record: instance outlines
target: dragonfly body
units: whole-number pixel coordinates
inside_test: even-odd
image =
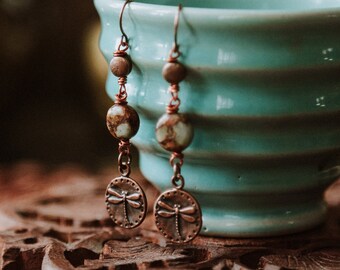
[[[141,199],[141,194],[136,193],[128,194],[128,192],[124,190],[120,193],[115,190],[116,189],[108,188],[108,193],[113,196],[110,196],[108,199],[109,202],[114,204],[118,204],[123,203],[124,210],[124,214],[125,222],[130,223],[129,219],[128,218],[127,208],[127,204],[136,209],[140,207],[142,203],[141,204],[140,197]]]
[[[160,211],[159,209],[158,214],[163,217],[168,218],[175,216],[176,231],[179,237],[182,238],[179,227],[180,218],[181,218],[190,223],[191,223],[195,222],[195,218],[191,216],[191,215],[195,213],[196,209],[192,206],[184,207],[182,209],[182,206],[178,204],[173,204],[175,205],[171,206],[162,201],[158,201],[158,205],[164,209]]]

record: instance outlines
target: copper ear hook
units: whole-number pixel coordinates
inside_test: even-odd
[[[127,50],[129,46],[128,41],[128,37],[123,28],[123,15],[126,5],[131,2],[131,0],[127,0],[123,5],[121,11],[120,10],[119,24],[121,33],[122,33],[120,45],[119,44],[118,50],[122,50],[125,51]],[[122,45],[123,49],[120,48]]]
[[[174,42],[172,50],[171,50],[169,58],[171,59],[175,59],[179,57],[180,55],[178,42],[177,44],[177,36],[179,24],[179,21],[180,13],[182,9],[182,5],[180,3],[178,6],[178,11],[175,17],[174,22]]]

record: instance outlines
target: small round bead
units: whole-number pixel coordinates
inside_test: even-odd
[[[181,63],[177,62],[169,62],[164,65],[162,72],[162,74],[165,80],[172,84],[176,84],[183,80],[185,78],[186,74],[186,68]]]
[[[117,77],[122,77],[126,76],[131,72],[132,68],[132,63],[130,57],[127,55],[123,56],[114,56],[110,62],[110,68],[112,73]]]
[[[181,152],[190,145],[193,137],[193,128],[187,118],[182,114],[164,114],[158,121],[156,127],[156,138],[159,144],[166,150],[176,152]]]
[[[106,120],[107,126],[111,134],[116,138],[120,140],[127,140],[133,137],[137,132],[139,128],[140,122],[139,117],[137,113],[131,106],[124,104],[125,105],[119,104],[114,104],[108,111]]]

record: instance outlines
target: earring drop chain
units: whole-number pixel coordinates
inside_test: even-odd
[[[154,210],[156,225],[159,230],[164,236],[168,240],[175,243],[183,243],[193,240],[198,234],[202,225],[201,209],[195,198],[189,193],[184,190],[185,181],[181,171],[182,166],[184,162],[184,156],[182,152],[185,148],[189,146],[193,137],[193,129],[189,121],[185,115],[178,113],[181,102],[179,98],[179,82],[185,78],[186,74],[186,68],[177,60],[181,54],[177,40],[177,35],[181,5],[179,5],[178,12],[175,18],[174,25],[174,43],[162,72],[164,79],[170,83],[169,91],[171,95],[170,101],[166,107],[166,112],[158,121],[156,127],[156,137],[158,142],[164,149],[172,153],[170,157],[169,162],[173,170],[173,174],[171,181],[173,188],[165,191],[159,196],[155,203]]]
[[[130,1],[126,1],[121,10],[119,20],[120,29],[122,34],[120,43],[117,49],[113,54],[113,57],[110,63],[110,67],[111,71],[118,79],[119,90],[115,97],[114,105],[109,110],[107,114],[107,126],[110,132],[115,138],[119,140],[118,153],[118,170],[121,176],[114,178],[107,187],[106,194],[106,200],[107,210],[112,220],[121,227],[130,229],[139,226],[146,216],[147,204],[145,193],[136,181],[129,177],[131,172],[131,165],[132,157],[130,151],[130,140],[137,132],[139,128],[140,122],[138,114],[132,107],[128,105],[127,98],[128,96],[126,87],[127,79],[127,75],[131,72],[132,66],[132,61],[126,51],[129,49],[129,42],[128,37],[124,31],[122,25],[122,19],[124,10],[126,6]]]
[[[181,168],[184,162],[184,157],[183,153],[181,153],[173,152],[170,157],[169,162],[173,169],[173,175],[171,179],[171,182],[174,187],[178,189],[183,189],[185,184],[185,182],[184,178],[181,174]]]
[[[167,113],[169,114],[173,114],[178,112],[181,101],[179,98],[178,93],[179,95],[179,85],[177,84],[171,84],[168,90],[171,94],[171,98],[172,97],[167,107]]]
[[[130,152],[130,147],[131,143],[128,141],[121,141],[119,144],[118,153],[119,151],[118,162],[118,169],[122,176],[129,177],[131,170],[131,162],[132,158]]]

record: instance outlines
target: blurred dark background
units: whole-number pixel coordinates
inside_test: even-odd
[[[99,18],[94,7],[92,0],[0,0],[0,127],[0,164],[19,162],[23,160],[34,160],[49,164],[76,163],[95,168],[113,160],[116,143],[106,130],[105,121],[105,114],[111,103],[105,92],[105,83],[107,66],[98,48],[98,37],[100,30]]]

